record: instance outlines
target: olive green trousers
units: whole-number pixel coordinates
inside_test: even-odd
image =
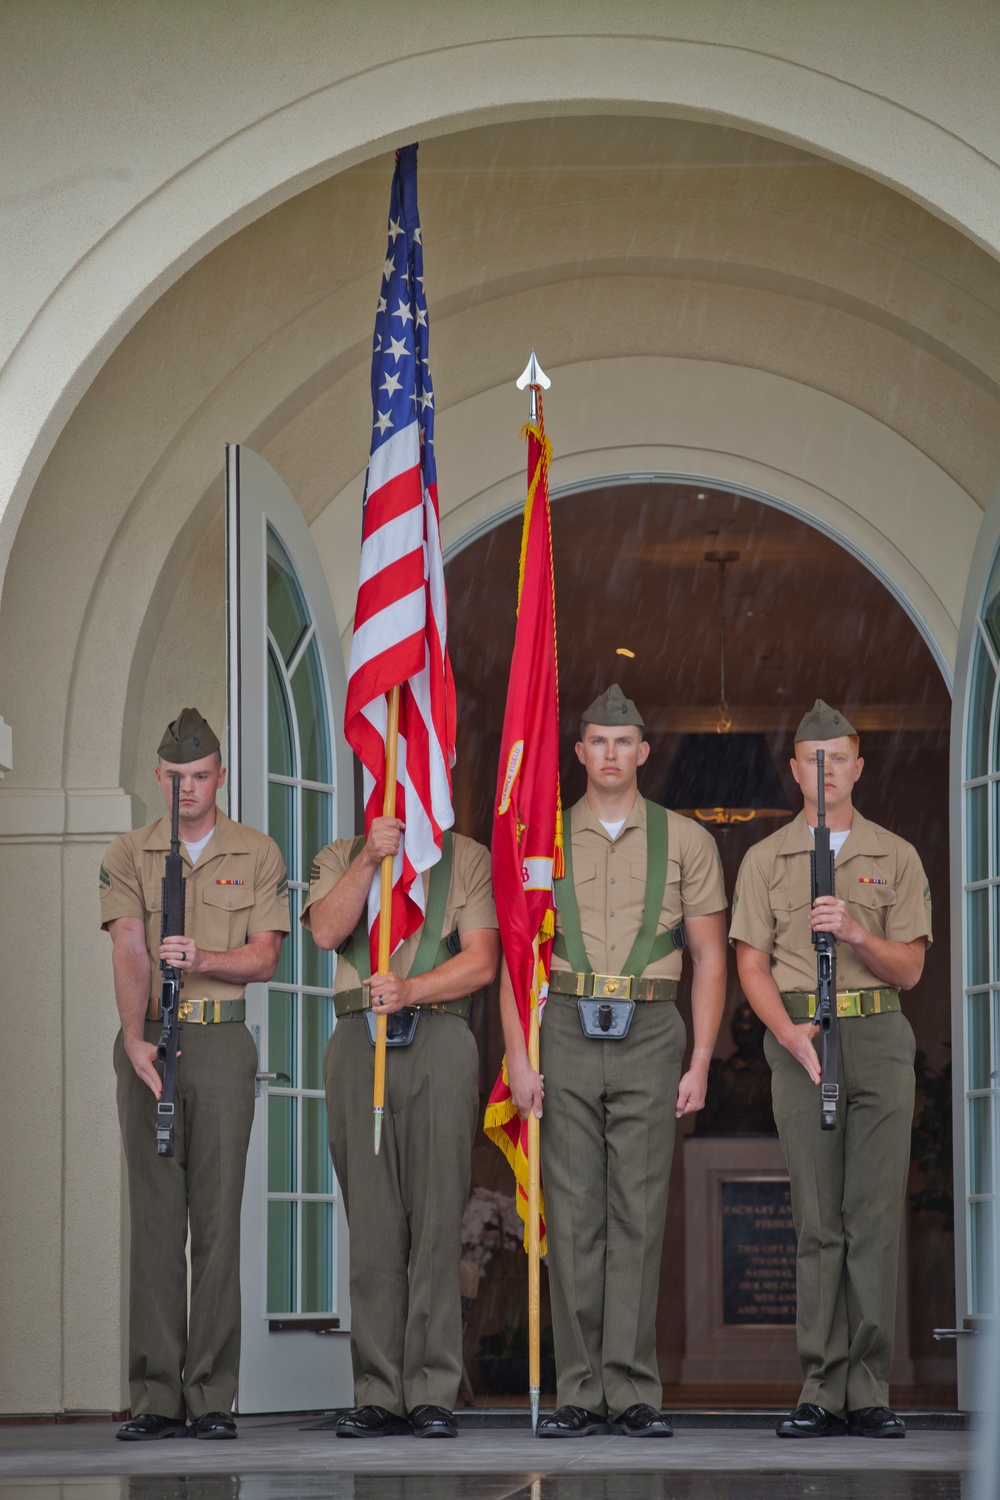
[[[152,1413],[179,1420],[232,1409],[238,1382],[240,1350],[240,1216],[247,1150],[253,1118],[257,1050],[245,1024],[182,1025],[177,1076],[174,1157],[158,1157],[155,1144],[156,1099],[134,1072],[119,1033],[114,1046],[118,1110],[126,1157],[130,1215],[129,1384],[132,1415]],[[156,1043],[162,1030],[160,1023],[146,1023],[145,1040]],[[186,1248],[189,1228],[191,1244],[190,1313]]]
[[[467,1022],[456,1015],[421,1013],[411,1045],[387,1049],[385,1099],[380,1155],[373,1155],[373,1110],[374,1054],[362,1012],[339,1018],[324,1057],[330,1147],[350,1230],[351,1344],[356,1405],[378,1405],[401,1417],[424,1403],[454,1409],[462,1372],[462,1330],[459,1276],[462,1220],[469,1194],[472,1146],[478,1115],[478,1052]]]
[[[792,1212],[797,1238],[797,1342],[803,1380],[800,1401],[817,1404],[839,1416],[865,1407],[889,1405],[889,1381],[894,1337],[899,1227],[907,1180],[914,1097],[914,1037],[909,1023],[901,1012],[841,1021],[837,1130],[821,1131],[819,1091],[800,1064],[767,1033],[764,1046],[772,1071],[773,1110],[791,1181]]]
[[[540,1032],[540,1062],[545,1081],[544,1113],[539,1134],[549,1253],[548,1262],[559,1406],[569,1404],[616,1417],[635,1403],[661,1407],[663,1390],[656,1359],[655,1330],[662,1245],[675,1134],[675,1109],[686,1038],[683,1023],[673,1003],[637,1004],[628,1037],[617,1041],[590,1040],[582,1034],[575,999],[550,994]]]

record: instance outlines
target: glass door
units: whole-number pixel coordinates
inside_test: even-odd
[[[1000,1142],[1000,675],[1000,558],[996,559],[987,585],[973,640],[963,782],[964,822],[963,856],[964,950],[963,1001],[963,1108],[957,1124],[964,1140],[965,1272],[968,1316],[977,1320],[998,1314],[997,1257],[1000,1176],[997,1147]]]
[[[333,956],[318,949],[299,921],[314,854],[350,824],[350,762],[338,728],[342,718],[345,683],[342,657],[324,576],[301,512],[276,473],[249,449],[233,445],[227,449],[227,544],[229,591],[229,752],[231,815],[267,831],[281,846],[288,873],[292,929],[271,984],[250,986],[247,1019],[258,1045],[262,1078],[248,1161],[242,1232],[243,1340],[238,1408],[244,1412],[324,1408],[352,1404],[348,1339],[347,1231],[327,1144],[322,1057],[333,1026]]]

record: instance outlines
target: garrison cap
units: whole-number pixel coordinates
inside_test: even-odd
[[[203,758],[220,750],[220,743],[216,735],[197,708],[184,708],[176,719],[167,726],[157,752],[160,758],[172,764],[186,764]]]
[[[644,730],[644,721],[633,701],[625,697],[618,683],[612,685],[591,704],[581,717],[581,724],[595,724],[604,726],[623,725],[632,725]]]
[[[821,699],[817,699],[812,709],[807,712],[801,721],[795,734],[795,743],[802,741],[824,741],[841,737],[857,736],[857,732],[846,717],[840,712],[833,709]]]

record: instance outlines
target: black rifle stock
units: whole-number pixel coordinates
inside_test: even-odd
[[[821,1028],[821,1130],[836,1129],[836,1113],[839,1094],[838,1071],[839,1038],[838,1033],[836,971],[836,940],[831,932],[813,932],[812,938],[817,958],[816,1014],[814,1023]],[[817,751],[817,823],[811,860],[811,891],[813,904],[818,897],[835,895],[834,859],[825,807],[825,752]]]
[[[162,1029],[157,1046],[157,1058],[162,1064],[162,1083],[161,1096],[157,1104],[156,1143],[157,1154],[166,1157],[174,1156],[174,1120],[179,1023],[177,1018],[180,986],[179,971],[161,961],[161,1007]],[[179,775],[172,775],[171,830],[170,851],[166,858],[162,887],[161,942],[165,937],[184,934],[185,912],[185,883],[179,836]]]

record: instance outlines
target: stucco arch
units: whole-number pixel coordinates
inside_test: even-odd
[[[553,386],[546,396],[547,428],[555,444],[550,479],[553,496],[623,477],[689,478],[725,484],[780,505],[822,529],[864,561],[909,612],[951,685],[966,579],[981,521],[980,507],[937,465],[895,432],[857,408],[806,385],[762,371],[709,361],[633,357],[599,360],[552,370]],[[514,438],[523,406],[523,395],[507,384],[477,395],[442,414],[437,441],[459,479],[442,505],[442,539],[447,556],[523,504],[523,451]],[[355,587],[343,560],[360,520],[361,473],[332,502],[312,526],[349,648]]]
[[[616,13],[617,32],[609,35],[607,9],[594,4],[538,7],[533,36],[519,36],[515,6],[500,4],[487,17],[476,8],[443,4],[424,17],[411,55],[397,55],[381,31],[359,40],[361,14],[341,12],[343,39],[335,70],[324,57],[305,67],[297,90],[283,72],[258,93],[244,87],[232,107],[220,106],[186,142],[168,175],[142,174],[91,240],[76,227],[74,259],[37,298],[0,379],[0,424],[11,437],[0,459],[0,573],[5,568],[28,495],[57,436],[102,362],[155,299],[214,246],[296,192],[408,138],[428,138],[483,122],[544,114],[630,112],[723,121],[805,147],[895,187],[995,255],[1000,253],[1000,214],[996,192],[996,123],[990,121],[986,78],[981,98],[969,82],[984,71],[980,16],[926,12],[919,58],[899,54],[899,6],[880,7],[847,47],[836,10],[803,24],[796,7],[774,0],[755,21],[734,30],[727,6],[629,4]],[[945,68],[934,83],[919,59],[935,52],[935,32],[970,101],[958,106]],[[208,11],[203,67],[233,53],[233,45],[213,50],[210,33],[230,18]],[[284,38],[292,57],[309,44],[305,31]],[[252,49],[239,63],[251,77],[262,65]],[[142,126],[151,133],[162,127],[154,108]],[[110,5],[104,23],[123,23]]]
[[[512,126],[429,143],[422,180],[423,219],[435,243],[433,320],[444,518],[488,489],[497,444],[515,495],[520,483],[520,403],[509,379],[525,359],[527,330],[560,380],[551,413],[555,436],[564,388],[568,428],[557,436],[560,467],[576,454],[574,474],[692,470],[777,495],[796,462],[762,452],[783,417],[817,455],[833,441],[867,474],[870,429],[909,456],[894,477],[884,455],[865,481],[893,536],[852,543],[905,595],[911,590],[941,662],[950,663],[959,587],[979,506],[1000,461],[995,414],[1000,385],[994,263],[943,224],[856,173],[716,127],[684,127],[677,165],[627,180],[592,163],[586,180],[567,172],[555,186],[516,167],[502,182],[483,166]],[[385,164],[342,173],[235,234],[165,293],[118,346],[75,410],[33,494],[34,524],[22,533],[0,623],[7,694],[36,787],[136,787],[132,769],[161,712],[147,697],[151,678],[174,684],[163,639],[190,643],[186,671],[206,654],[197,642],[221,638],[221,544],[212,519],[220,514],[222,439],[237,439],[260,451],[287,481],[309,521],[340,538],[326,553],[338,619],[349,628],[356,577],[359,500],[367,447],[370,267],[384,235]],[[830,505],[823,482],[811,479],[795,504],[817,519]],[[38,620],[37,601],[54,574],[63,578],[59,615]],[[720,464],[719,453],[763,465],[763,476],[747,478]],[[846,537],[859,518],[848,501],[825,525]],[[558,133],[551,122],[521,128],[521,142],[553,141]],[[675,122],[657,123],[652,156],[678,134]],[[569,152],[587,121],[566,121],[559,148]],[[745,403],[746,421],[726,437],[719,435]],[[572,237],[584,192],[586,234]],[[32,685],[41,671],[48,689],[39,702]],[[663,245],[664,202],[673,239]],[[912,490],[924,509],[914,526]],[[843,473],[833,493],[850,493]]]

